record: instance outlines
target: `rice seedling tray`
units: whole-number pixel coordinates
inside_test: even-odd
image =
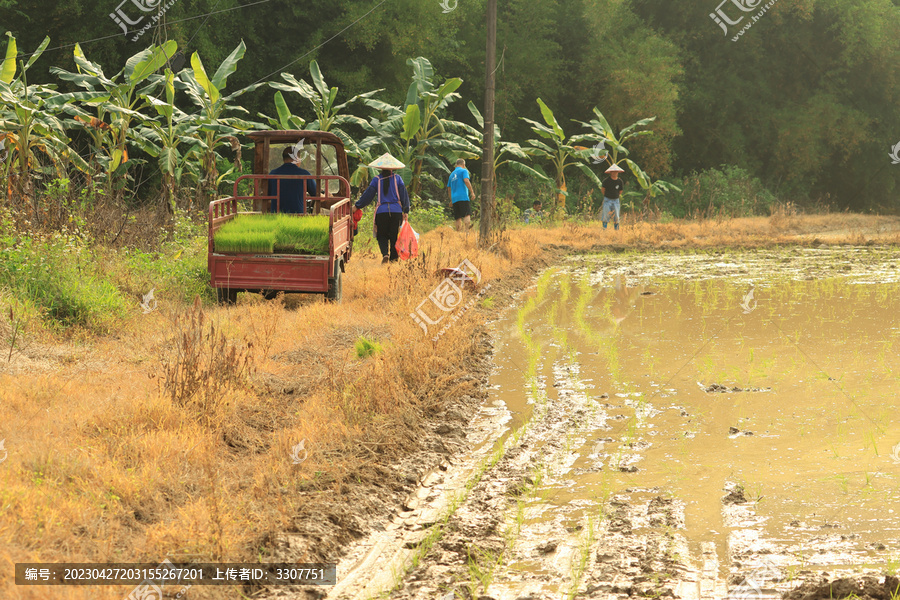
[[[329,217],[324,215],[258,214],[238,214],[218,229],[214,235],[214,243],[215,251],[221,253],[288,254],[307,255],[327,255],[329,250]]]

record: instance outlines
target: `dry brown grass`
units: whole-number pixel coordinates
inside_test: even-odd
[[[622,231],[603,230],[596,224],[510,230],[488,250],[478,249],[475,234],[463,235],[444,227],[422,236],[422,259],[384,267],[376,259],[356,257],[347,265],[343,305],[324,304],[319,297],[290,297],[270,302],[245,297],[237,306],[207,309],[208,317],[229,340],[248,340],[256,373],[249,381],[219,389],[214,403],[185,407],[164,394],[153,377],[175,340],[174,315],[189,307],[166,307],[138,317],[116,336],[90,340],[86,348],[70,350],[76,359],[43,363],[34,357],[14,357],[15,368],[0,376],[0,418],[9,458],[0,464],[0,569],[0,598],[58,598],[68,600],[122,598],[130,591],[122,588],[16,587],[11,579],[15,561],[143,561],[157,563],[163,559],[258,560],[277,533],[289,530],[293,519],[304,510],[301,489],[340,493],[367,464],[398,458],[413,447],[418,420],[471,388],[464,378],[467,360],[477,353],[476,333],[489,311],[472,309],[435,343],[425,337],[409,315],[439,281],[433,274],[439,266],[454,266],[466,258],[479,267],[487,283],[513,275],[531,276],[528,263],[556,245],[555,257],[569,251],[601,251],[607,248],[703,248],[721,246],[756,246],[812,240],[840,243],[900,243],[900,219],[854,215],[802,216],[785,214],[764,218],[624,225]],[[361,335],[383,344],[383,351],[362,360],[356,357],[353,344]],[[191,597],[234,597],[231,589],[209,587],[191,590]],[[290,451],[303,439],[308,455],[301,464],[293,464]]]

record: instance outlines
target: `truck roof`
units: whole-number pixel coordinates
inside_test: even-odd
[[[269,172],[269,163],[270,145],[276,144],[293,144],[302,139],[307,145],[316,146],[316,168],[312,170],[314,175],[322,175],[322,146],[333,146],[338,170],[337,174],[349,180],[350,176],[346,153],[341,139],[333,133],[315,130],[266,130],[245,133],[255,143],[253,170],[254,174],[265,174]]]
[[[311,142],[316,142],[320,141],[327,144],[337,145],[343,147],[341,139],[336,135],[330,132],[311,130],[265,130],[246,133],[248,137],[258,143],[268,139],[269,142],[280,143],[294,142],[302,138]]]

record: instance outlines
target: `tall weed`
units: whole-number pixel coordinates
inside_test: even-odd
[[[198,296],[191,307],[177,314],[173,320],[174,335],[169,346],[163,349],[160,365],[163,392],[178,406],[196,408],[196,416],[208,419],[223,402],[226,391],[239,385],[250,375],[252,368],[250,349],[247,344],[237,344],[227,338],[220,327],[205,316]]]

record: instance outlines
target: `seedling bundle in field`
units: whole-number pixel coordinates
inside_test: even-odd
[[[300,216],[284,214],[267,214],[263,215],[238,215],[232,220],[222,226],[214,235],[215,250],[219,252],[248,253],[270,253],[327,254],[329,241],[329,217],[324,215],[312,216]]]

